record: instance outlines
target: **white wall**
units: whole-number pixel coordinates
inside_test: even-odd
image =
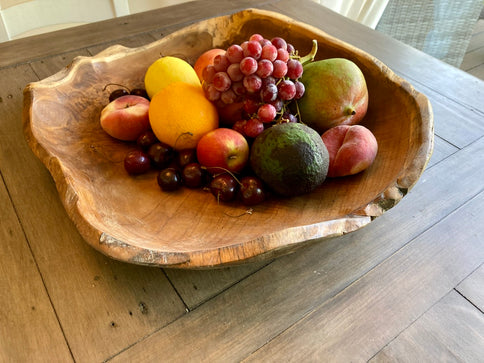
[[[141,12],[185,2],[192,0],[0,0],[0,41],[4,41],[61,29],[116,17]],[[373,28],[376,26],[389,0],[312,0],[350,18]]]

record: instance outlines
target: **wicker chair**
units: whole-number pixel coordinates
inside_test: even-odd
[[[381,17],[376,29],[420,50],[456,67],[460,66],[468,46],[473,29],[483,8],[483,0],[390,0]]]

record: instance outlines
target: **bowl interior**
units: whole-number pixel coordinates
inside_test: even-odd
[[[256,250],[231,257],[233,261],[240,261],[299,241],[290,231],[310,228],[323,222],[345,218],[375,201],[389,188],[394,186],[422,151],[422,143],[428,143],[423,132],[422,112],[426,112],[410,85],[396,76],[379,61],[355,48],[330,37],[319,30],[267,12],[248,11],[208,20],[172,34],[156,42],[134,49],[115,46],[93,57],[76,59],[71,67],[45,80],[30,86],[29,125],[32,139],[31,144],[53,175],[67,210],[88,242],[98,249],[101,235],[107,235],[130,248],[164,253],[165,261],[172,254],[230,251],[230,247],[237,246],[237,255],[249,241]],[[102,131],[99,124],[100,111],[108,103],[108,93],[102,89],[109,83],[120,83],[132,88],[143,86],[143,77],[148,66],[161,55],[173,55],[181,57],[193,64],[202,52],[214,47],[223,47],[246,40],[252,33],[259,33],[268,38],[282,36],[304,55],[310,51],[312,38],[319,41],[318,59],[344,57],[352,60],[363,70],[369,90],[369,109],[362,123],[374,133],[379,145],[378,155],[373,165],[362,173],[349,177],[329,179],[313,193],[293,198],[274,198],[253,208],[251,214],[240,204],[218,204],[208,191],[184,189],[173,193],[162,193],[156,182],[156,171],[137,177],[128,176],[123,167],[124,154],[134,145],[114,140]],[[119,248],[112,256],[121,259],[132,258]],[[426,164],[424,159],[415,168],[418,175]],[[411,188],[414,178],[402,188]],[[152,263],[148,260],[138,263]]]

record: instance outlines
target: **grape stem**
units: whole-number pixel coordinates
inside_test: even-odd
[[[303,66],[308,63],[313,61],[316,55],[318,48],[318,43],[317,41],[313,39],[312,42],[312,48],[310,52],[306,55],[300,58],[300,62]]]

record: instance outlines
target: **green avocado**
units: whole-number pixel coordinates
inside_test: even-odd
[[[311,128],[301,123],[283,123],[272,126],[256,137],[251,147],[250,164],[256,175],[260,178],[275,192],[280,195],[289,197],[311,192],[323,183],[327,174],[329,162],[328,152],[319,134]]]

